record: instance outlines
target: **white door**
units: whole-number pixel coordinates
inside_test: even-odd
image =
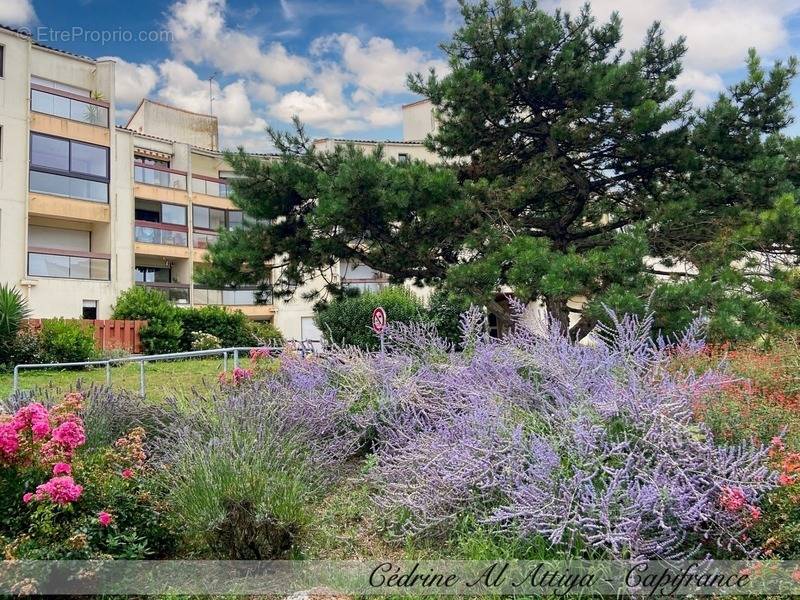
[[[301,317],[301,341],[309,341],[313,342],[314,349],[318,351],[321,349],[323,336],[321,331],[316,325],[313,317]]]

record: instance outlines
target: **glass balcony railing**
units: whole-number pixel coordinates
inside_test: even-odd
[[[192,175],[192,192],[202,194],[224,198],[231,196],[231,190],[225,180],[219,179],[200,177]]]
[[[188,233],[187,229],[176,226],[172,226],[159,223],[152,223],[148,221],[135,221],[135,241],[143,243],[176,246],[188,246]]]
[[[193,233],[193,247],[200,249],[205,249],[209,247],[209,245],[217,242],[219,238],[219,235],[215,233],[202,232],[195,230]]]
[[[110,256],[94,253],[79,253],[55,249],[33,248],[28,253],[28,276],[65,278],[106,281],[110,280]]]
[[[93,125],[104,127],[109,127],[109,114],[108,103],[88,98],[80,98],[65,92],[54,92],[45,87],[31,84],[31,111],[55,116]]]
[[[271,305],[273,302],[272,291],[270,287],[254,286],[244,286],[233,289],[216,289],[200,287],[195,286],[194,295],[194,304],[211,305],[239,306]]]
[[[187,184],[186,173],[165,168],[165,167],[148,166],[134,162],[134,180],[139,183],[175,189],[183,190],[187,190]]]
[[[344,288],[357,289],[362,292],[377,292],[388,286],[388,280],[384,279],[351,279],[345,278],[341,281]]]
[[[190,286],[187,284],[171,283],[137,282],[136,285],[140,285],[151,288],[160,292],[170,301],[179,304],[189,304],[189,292]]]

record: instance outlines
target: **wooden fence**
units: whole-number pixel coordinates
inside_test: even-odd
[[[98,350],[108,350],[119,349],[137,355],[143,351],[139,333],[141,328],[148,323],[144,320],[81,320],[81,322],[91,326],[94,332],[95,345]],[[32,331],[37,332],[42,328],[42,319],[29,319],[25,323]]]

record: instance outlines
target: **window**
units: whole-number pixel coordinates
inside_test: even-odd
[[[228,228],[233,229],[237,228],[241,226],[243,221],[243,215],[242,211],[228,211],[227,218],[228,216]]]
[[[56,137],[31,133],[30,176],[30,191],[101,202],[108,203],[108,148]]]
[[[35,76],[31,76],[31,83],[33,84],[42,86],[80,96],[91,97],[91,92],[87,89],[82,88],[40,77]]]
[[[135,266],[135,282],[142,283],[171,283],[171,268]]]
[[[172,224],[181,225],[185,226],[187,221],[186,207],[169,204],[162,204],[162,209],[161,213],[162,217],[162,222]]]
[[[69,156],[70,148],[70,144],[69,140],[34,134],[32,134],[31,141],[31,164],[32,166],[69,171],[70,165],[70,160]]]
[[[231,211],[195,205],[193,208],[193,227],[213,230],[217,230],[226,228],[233,229],[242,225],[244,218],[242,211],[231,210]]]
[[[82,300],[82,319],[97,320],[97,300]]]
[[[410,158],[408,154],[406,153],[399,153],[398,156],[398,162],[409,162]]]
[[[4,46],[0,44],[0,77],[4,77]]]

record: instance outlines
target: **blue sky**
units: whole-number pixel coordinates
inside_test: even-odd
[[[220,118],[222,143],[227,146],[242,144],[253,150],[268,150],[264,125],[285,126],[293,113],[300,115],[313,135],[387,139],[401,138],[401,104],[416,99],[404,89],[405,72],[447,67],[438,46],[459,24],[457,0],[361,0],[357,2],[298,0],[255,1],[251,0],[141,0],[118,2],[107,0],[0,0],[0,23],[28,28],[43,44],[94,57],[113,57],[117,62],[117,101],[120,117],[125,119],[142,95],[203,113],[209,109],[208,77],[213,74],[214,113]],[[687,35],[689,48],[679,87],[696,89],[696,103],[709,102],[721,89],[740,78],[747,48],[754,45],[767,61],[800,53],[800,0],[595,0],[592,6],[600,19],[618,9],[625,25],[624,47],[637,47],[647,26],[655,19],[661,20],[669,37]],[[543,0],[544,7],[576,10],[584,0]],[[800,105],[800,83],[792,90]],[[795,124],[791,131],[800,135],[800,125]]]

